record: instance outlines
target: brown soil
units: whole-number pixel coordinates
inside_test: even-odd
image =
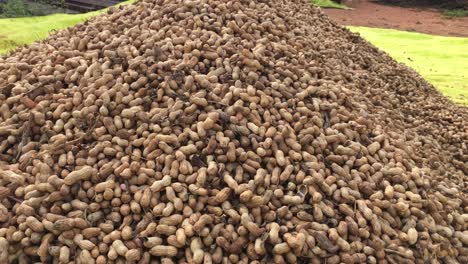
[[[324,9],[324,12],[330,16],[334,20],[340,24],[345,25],[362,26],[397,29],[432,34],[447,36],[451,36],[468,37],[468,17],[454,18],[448,18],[441,14],[440,10],[429,8],[407,8],[396,6],[391,6],[374,3],[367,0],[352,0],[344,3],[354,9],[350,10],[330,9]]]

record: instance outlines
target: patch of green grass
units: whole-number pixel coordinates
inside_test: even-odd
[[[79,14],[75,15],[63,14],[55,14],[51,15],[38,17],[13,18],[7,19],[0,19],[0,53],[5,53],[20,45],[29,44],[35,41],[43,39],[47,37],[50,31],[62,29],[72,26],[84,21],[93,15],[86,14]]]
[[[441,13],[445,16],[450,17],[464,17],[468,16],[468,10],[462,9],[454,9],[452,10],[445,10]]]
[[[73,26],[86,20],[93,16],[97,15],[106,11],[107,9],[81,14],[56,14],[44,16],[15,18],[6,18],[0,19],[0,54],[4,54],[18,46],[31,43],[46,38],[51,31],[58,30]],[[130,0],[121,4],[129,4],[136,1],[135,0]]]
[[[331,0],[312,0],[312,3],[317,6],[324,8],[330,8],[345,9],[349,9],[347,6],[337,3]]]
[[[450,37],[435,36],[431,35],[387,29],[370,28],[362,27],[348,27],[351,31],[360,33],[362,37],[390,55],[399,62],[403,63],[414,69],[443,93],[457,103],[468,105],[468,38]]]

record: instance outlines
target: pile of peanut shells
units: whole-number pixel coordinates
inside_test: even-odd
[[[355,34],[337,25],[306,0],[145,0],[126,7],[116,8],[72,28],[55,33],[42,42],[19,48],[0,61],[0,263],[400,263],[468,263],[468,108],[453,104],[413,71],[397,63]]]

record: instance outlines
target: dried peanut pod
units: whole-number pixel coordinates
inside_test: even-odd
[[[44,231],[44,227],[42,223],[34,217],[33,216],[29,216],[26,218],[26,222],[25,222],[28,227],[35,232],[37,232],[39,233]]]
[[[167,175],[163,177],[164,178],[158,181],[155,181],[150,188],[152,192],[157,192],[166,187],[170,185],[171,181],[171,177]]]
[[[280,227],[277,223],[271,223],[269,233],[269,240],[270,240],[272,244],[274,244],[278,243],[279,239],[279,235]]]
[[[229,188],[225,188],[221,190],[221,191],[217,193],[215,197],[215,201],[218,203],[221,203],[227,200],[229,197],[231,193],[231,189]]]
[[[112,246],[119,255],[124,256],[125,256],[128,250],[128,249],[121,240],[115,240],[114,242],[113,240]]]
[[[82,232],[83,236],[88,239],[98,236],[101,232],[101,229],[97,227],[88,227],[90,228],[83,229]]]
[[[41,260],[41,261],[45,262],[47,259],[49,251],[49,246],[51,242],[54,238],[54,235],[51,233],[47,233],[49,234],[45,234],[43,238],[42,236],[42,240],[37,252],[38,256],[40,256]]]
[[[9,213],[7,208],[2,204],[0,204],[0,222],[7,222],[9,218]]]
[[[1,200],[7,197],[10,193],[10,189],[2,186],[0,186],[0,200]]]
[[[176,256],[178,251],[176,247],[170,246],[158,245],[153,247],[149,250],[149,253],[154,256],[167,257],[172,257]]]
[[[55,221],[53,225],[54,229],[61,232],[73,229],[75,225],[75,223],[74,219],[69,218],[65,218],[63,219],[59,219]]]
[[[410,228],[407,233],[408,237],[408,243],[412,245],[416,243],[418,239],[418,233],[415,228]]]
[[[3,263],[8,263],[9,261],[9,243],[7,239],[3,237],[0,237],[0,262]]]
[[[276,244],[273,249],[273,253],[276,254],[284,254],[290,251],[290,248],[287,243],[278,243],[280,244]]]
[[[60,248],[59,259],[59,263],[63,264],[65,263],[69,263],[70,254],[70,250],[69,249],[67,246],[63,246]]]
[[[86,180],[90,178],[93,174],[94,173],[94,169],[92,167],[88,166],[84,166],[78,170],[72,172],[67,175],[64,179],[64,183],[67,185],[72,185],[80,181]]]
[[[367,151],[368,149],[369,154],[374,155],[381,147],[379,142],[373,142],[373,143],[367,146]]]
[[[127,262],[135,262],[139,260],[140,260],[141,256],[139,249],[129,249],[125,254],[125,258]]]
[[[4,170],[0,168],[0,179],[2,179],[4,181],[14,183],[20,185],[24,185],[25,179],[26,178],[21,175],[12,171]]]
[[[95,260],[94,259],[91,255],[91,253],[87,250],[82,250],[78,256],[79,261],[82,263],[88,263],[95,264]]]
[[[159,245],[162,245],[163,241],[160,237],[148,237],[144,243],[145,247],[150,248],[152,248]]]

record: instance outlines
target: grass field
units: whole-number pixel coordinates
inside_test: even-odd
[[[13,49],[17,46],[33,43],[32,42],[46,38],[50,31],[63,29],[77,24],[78,23],[83,22],[91,17],[106,11],[106,9],[98,11],[81,14],[58,14],[36,17],[8,18],[4,18],[0,19],[0,54],[3,54]],[[136,1],[134,0],[123,2],[122,5],[129,4]]]
[[[442,93],[458,103],[468,105],[468,38],[443,37],[395,30],[360,27],[349,27],[352,31],[360,33],[362,37],[389,54],[398,61],[411,67],[417,71],[425,78],[439,89]],[[31,43],[37,40],[44,39],[51,30],[57,30],[72,26],[102,12],[103,10],[89,13],[76,15],[58,14],[48,16],[10,19],[0,19],[0,54],[5,53],[17,46]],[[323,5],[331,0],[313,0]],[[125,1],[125,5],[135,1]]]
[[[431,35],[387,29],[383,29],[360,27],[349,27],[351,31],[360,33],[361,36],[382,50],[386,52],[396,60],[411,67],[420,73],[423,77],[434,85],[445,95],[449,97],[455,102],[468,105],[468,38],[450,37],[435,36]]]
[[[79,14],[75,15],[63,14],[59,14],[37,17],[13,18],[8,18],[0,19],[0,53],[5,53],[17,46],[31,43],[37,40],[44,39],[48,35],[51,30],[56,30],[63,29],[84,21],[93,15],[91,12],[86,14]]]
[[[312,3],[320,7],[325,8],[332,8],[345,9],[349,9],[347,6],[337,3],[331,0],[312,0]]]

